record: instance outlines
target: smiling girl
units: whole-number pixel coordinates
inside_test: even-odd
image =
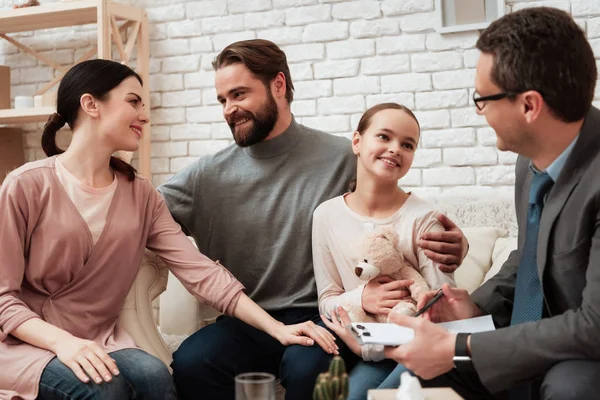
[[[368,232],[388,228],[394,229],[399,235],[399,245],[406,261],[419,270],[431,288],[441,287],[442,283],[454,284],[453,273],[442,273],[439,265],[427,257],[424,250],[417,245],[417,241],[425,232],[445,230],[437,217],[438,213],[428,203],[398,187],[398,180],[407,174],[412,164],[420,135],[420,127],[414,114],[406,107],[393,103],[383,103],[368,109],[361,118],[352,140],[352,148],[357,157],[357,178],[355,188],[350,192],[322,203],[315,211],[313,217],[313,247],[314,267],[319,299],[319,308],[322,315],[332,317],[333,323],[324,317],[324,322],[341,337],[362,360],[351,370],[349,399],[366,399],[368,389],[377,387],[398,364],[389,360],[383,360],[383,348],[361,348],[338,321],[337,314],[340,305],[355,305],[372,314],[388,314],[394,305],[409,294],[406,288],[413,283],[407,280],[395,281],[386,276],[377,277],[366,284],[355,275],[354,268],[357,262],[363,260],[357,246]]]
[[[136,151],[148,116],[142,101],[142,79],[129,67],[108,60],[93,60],[78,64],[64,76],[58,89],[57,112],[50,117],[43,131],[42,146],[49,158],[29,163],[9,174],[0,189],[0,364],[0,399],[124,399],[167,400],[176,398],[172,377],[160,360],[139,349],[118,321],[125,298],[135,279],[145,247],[157,254],[186,288],[202,302],[266,332],[283,344],[319,345],[332,354],[336,346],[331,334],[311,322],[287,326],[275,320],[244,294],[242,285],[222,266],[199,253],[172,218],[161,195],[127,163],[110,155],[117,151]],[[56,132],[67,123],[74,134],[68,149],[64,152],[55,145]]]

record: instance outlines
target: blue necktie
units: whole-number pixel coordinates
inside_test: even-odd
[[[537,268],[537,247],[540,221],[544,202],[544,197],[551,187],[553,183],[552,178],[546,173],[533,172],[530,190],[529,201],[529,207],[527,216],[526,237],[521,260],[518,268],[512,316],[511,321],[511,325],[515,325],[527,322],[536,321],[541,319],[543,307],[543,292]]]

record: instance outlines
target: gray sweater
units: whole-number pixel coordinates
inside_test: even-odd
[[[311,129],[292,121],[291,125],[279,137],[244,148],[234,144],[215,154],[200,159],[180,172],[159,188],[174,218],[195,240],[201,252],[214,260],[218,260],[238,278],[246,288],[247,294],[264,309],[272,311],[293,307],[317,307],[317,294],[313,270],[311,243],[312,213],[320,203],[343,193],[355,175],[356,161],[349,140]]]

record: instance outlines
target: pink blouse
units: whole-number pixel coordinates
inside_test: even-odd
[[[39,318],[84,339],[93,340],[107,352],[134,347],[135,343],[118,322],[118,316],[127,294],[136,276],[145,247],[157,254],[188,290],[202,302],[228,314],[233,312],[243,287],[226,269],[199,253],[172,218],[162,197],[146,179],[138,176],[133,182],[117,172],[118,185],[108,211],[104,228],[95,246],[89,228],[57,178],[55,170],[55,157],[29,163],[10,173],[0,188],[0,320],[0,399],[36,399],[42,370],[56,354],[23,342],[11,335],[13,330],[28,319]]]

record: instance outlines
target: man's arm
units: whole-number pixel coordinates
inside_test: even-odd
[[[176,174],[167,182],[156,189],[162,194],[165,199],[166,204],[175,221],[179,223],[186,235],[191,235],[194,230],[195,218],[195,191],[199,167],[199,161],[193,163]]]
[[[569,310],[562,314],[532,323],[527,323],[490,332],[474,334],[471,337],[471,348],[473,363],[483,383],[492,391],[500,391],[544,374],[553,364],[570,359],[600,359],[600,287],[600,212],[596,217],[596,227],[590,245],[587,269],[585,274],[586,284],[582,294],[582,301],[579,308]]]
[[[511,252],[508,258],[502,266],[499,272],[472,293],[471,298],[474,303],[477,304],[484,314],[491,314],[494,320],[496,327],[504,327],[510,325],[516,280],[516,275],[520,260],[520,251],[517,249]]]
[[[469,244],[461,229],[457,226],[448,217],[443,214],[439,214],[438,219],[444,227],[445,231],[430,231],[424,232],[417,242],[418,246],[424,250],[426,256],[435,262],[439,263],[439,269],[443,272],[450,273],[454,272],[462,262],[468,253]]]

